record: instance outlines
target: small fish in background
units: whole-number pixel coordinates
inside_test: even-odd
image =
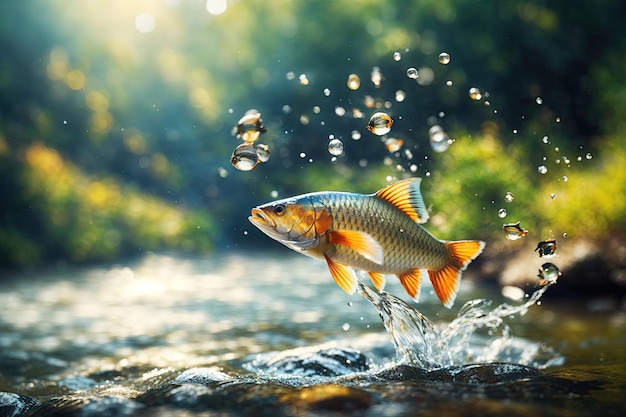
[[[538,274],[539,280],[539,285],[542,287],[548,285],[556,284],[557,279],[561,277],[562,273],[558,267],[552,263],[544,263],[539,270]]]
[[[548,258],[554,257],[556,254],[556,250],[557,248],[555,239],[550,239],[548,240],[539,242],[535,250],[539,255],[539,257]]]
[[[376,288],[381,292],[386,284],[384,274],[395,274],[411,298],[418,301],[421,279],[427,274],[439,299],[448,309],[452,306],[459,288],[462,272],[483,250],[485,243],[477,240],[451,241],[441,241],[428,232],[422,225],[429,217],[420,192],[421,178],[410,178],[398,182],[369,195],[344,192],[321,192],[305,194],[272,202],[253,208],[249,220],[265,234],[297,252],[327,262],[332,277],[343,290],[350,294],[356,292],[358,279],[353,268],[367,271]]]

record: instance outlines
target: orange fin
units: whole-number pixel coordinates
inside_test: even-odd
[[[383,291],[385,286],[385,282],[386,282],[384,274],[379,273],[375,272],[367,272],[375,286],[378,291]]]
[[[380,244],[370,235],[364,232],[349,230],[333,230],[328,232],[330,242],[346,246],[355,251],[365,258],[379,265],[383,265],[384,259],[383,250]]]
[[[453,304],[460,285],[462,271],[464,271],[472,260],[476,258],[484,249],[485,243],[481,241],[457,241],[453,242],[445,242],[451,254],[451,262],[443,268],[437,271],[429,271],[429,276],[434,288],[435,292],[445,307],[450,308]]]
[[[358,280],[355,271],[351,268],[345,265],[337,263],[330,259],[328,256],[324,255],[328,265],[330,272],[332,276],[336,282],[346,293],[351,294],[355,292],[357,288],[357,284]]]
[[[421,224],[426,223],[429,217],[425,204],[421,195],[420,188],[421,178],[410,178],[397,182],[382,189],[375,193],[376,196],[386,201],[396,207],[408,216],[414,221]]]
[[[420,290],[420,286],[422,270],[418,269],[413,269],[397,275],[406,291],[409,294],[413,300],[418,301]]]

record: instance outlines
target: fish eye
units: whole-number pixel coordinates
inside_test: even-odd
[[[285,208],[286,207],[282,204],[278,204],[274,206],[274,213],[280,216],[280,215],[284,214]]]

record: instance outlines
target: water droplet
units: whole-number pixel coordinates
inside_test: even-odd
[[[323,91],[323,94],[328,97],[329,96],[331,95],[331,90],[329,88],[325,88]]]
[[[528,230],[523,229],[520,225],[519,221],[516,223],[504,224],[503,229],[506,238],[513,241],[518,239],[528,234]]]
[[[540,278],[539,282],[540,286],[550,285],[555,284],[557,280],[562,274],[558,267],[551,263],[544,263],[539,270],[538,277]]]
[[[406,73],[408,78],[413,79],[417,79],[419,76],[417,68],[411,67],[407,69]]]
[[[236,127],[233,129],[237,137],[247,142],[255,142],[261,135],[262,134],[268,131],[263,125],[260,112],[254,109],[250,109],[239,120]]]
[[[536,100],[535,100],[538,105],[541,105],[543,103],[543,99],[541,97],[537,97]]]
[[[361,133],[357,130],[353,130],[351,133],[351,138],[354,140],[360,140],[361,138]]]
[[[243,171],[249,171],[255,168],[260,162],[259,156],[254,146],[249,143],[243,143],[236,148],[233,153],[231,157],[231,164],[237,169]]]
[[[481,91],[477,88],[475,87],[471,87],[473,88],[470,88],[468,93],[471,99],[475,101],[480,101],[483,97],[483,95]]]
[[[404,142],[402,139],[396,138],[389,138],[384,141],[385,146],[390,153],[392,153],[396,152],[400,150]]]
[[[377,88],[380,87],[383,79],[382,72],[381,72],[379,67],[375,66],[372,70],[370,76],[371,81]]]
[[[345,323],[342,325],[342,329],[345,331],[348,331],[350,329],[350,325],[349,323]]]
[[[394,61],[398,62],[399,61],[401,60],[401,53],[397,51],[393,53],[393,57]]]
[[[540,165],[539,167],[538,165],[538,169],[537,167],[539,173],[542,174],[542,175],[547,173],[547,171],[548,171],[546,166],[542,165]]]
[[[350,74],[348,77],[347,84],[348,88],[352,90],[356,90],[359,89],[360,85],[360,77],[356,74]]]
[[[552,239],[547,240],[539,242],[535,250],[539,255],[539,257],[550,258],[555,256],[557,247],[556,244],[556,240]]]
[[[309,81],[306,75],[307,74],[300,74],[299,77],[299,81],[301,85],[308,85],[309,83]]]
[[[376,135],[381,136],[386,134],[390,132],[393,121],[391,117],[387,114],[382,112],[377,112],[372,115],[368,123],[367,128],[368,130]]]
[[[443,53],[440,53],[438,59],[440,64],[447,65],[451,60],[451,58],[449,54],[445,52],[441,52]]]
[[[507,212],[506,209],[502,208],[498,210],[498,216],[501,218],[503,218],[507,216]]]
[[[451,141],[449,137],[443,130],[440,125],[433,125],[429,130],[429,136],[430,144],[433,150],[440,153],[445,151],[450,147]]]
[[[513,193],[509,192],[507,192],[504,197],[504,199],[507,203],[511,203],[514,199],[514,197]]]
[[[406,96],[405,92],[402,90],[397,90],[395,94],[395,100],[398,102],[402,102],[405,100]]]
[[[342,141],[338,139],[332,139],[328,144],[328,152],[332,155],[337,156],[342,154],[343,152],[344,146]]]
[[[259,143],[255,147],[256,150],[260,161],[262,162],[266,162],[269,160],[270,154],[269,147],[268,145]]]

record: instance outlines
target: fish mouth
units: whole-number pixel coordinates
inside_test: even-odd
[[[272,218],[265,214],[263,210],[259,208],[253,208],[251,212],[251,216],[248,217],[249,221],[254,225],[261,228],[270,228],[274,229],[276,226],[276,224]]]

